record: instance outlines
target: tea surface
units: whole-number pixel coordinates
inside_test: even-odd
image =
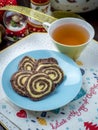
[[[79,45],[84,43],[87,42],[88,38],[89,40],[89,34],[87,30],[83,27],[79,26],[81,25],[71,24],[65,24],[63,25],[62,25],[55,29],[52,34],[53,39],[58,42],[62,44],[69,45]]]

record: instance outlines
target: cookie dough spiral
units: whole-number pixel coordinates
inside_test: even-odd
[[[25,87],[25,83],[27,79],[32,73],[31,72],[23,71],[17,71],[17,72],[13,74],[10,81],[11,81],[11,84],[14,90],[19,94],[23,96],[28,96],[26,94]]]
[[[35,66],[36,59],[28,57],[29,56],[25,56],[20,62],[18,66],[19,68],[19,70],[32,71],[34,70],[34,66]]]
[[[28,97],[32,99],[33,100],[38,101],[36,100],[40,100],[47,95],[49,95],[55,88],[55,86],[53,82],[50,77],[45,74],[41,72],[37,73],[36,73],[29,77],[27,81],[26,82],[26,88]]]
[[[37,66],[36,71],[38,72],[39,71],[43,72],[49,76],[52,80],[54,83],[55,84],[57,85],[58,84],[63,80],[64,76],[62,69],[56,64],[39,64],[41,65]]]

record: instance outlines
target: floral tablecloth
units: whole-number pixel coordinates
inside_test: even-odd
[[[81,89],[77,96],[74,99],[74,100],[69,103],[65,106],[51,111],[40,111],[42,112],[34,111],[29,111],[19,107],[14,104],[8,99],[3,91],[2,86],[2,80],[1,82],[3,72],[8,63],[14,59],[16,57],[25,52],[33,50],[39,50],[46,49],[58,51],[52,43],[47,33],[34,33],[19,41],[13,45],[6,49],[0,52],[0,122],[4,124],[8,129],[9,130],[98,130],[98,59],[98,43],[94,40],[88,45],[76,62],[80,68],[82,74],[83,82]]]

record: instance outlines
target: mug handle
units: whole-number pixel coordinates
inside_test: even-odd
[[[44,22],[43,24],[43,28],[44,27],[46,31],[48,31],[51,24],[47,22]]]

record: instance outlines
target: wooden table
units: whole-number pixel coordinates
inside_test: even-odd
[[[84,13],[79,13],[80,17],[81,16],[93,26],[95,30],[95,35],[94,39],[98,41],[98,9],[88,12]],[[4,41],[0,44],[0,50],[1,50],[13,44],[13,42],[10,42],[6,40],[2,40]],[[21,0],[19,4],[22,5],[24,5],[29,7],[29,4],[26,5],[26,3],[21,3]]]

